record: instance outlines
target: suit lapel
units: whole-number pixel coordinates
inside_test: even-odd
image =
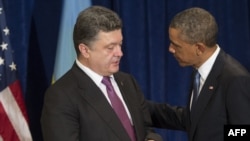
[[[73,70],[78,77],[77,76],[78,80],[79,90],[81,94],[81,95],[88,103],[99,115],[113,131],[120,139],[121,141],[125,140],[129,140],[129,136],[127,134],[123,134],[126,132],[114,111],[102,92],[99,88],[92,80],[90,77],[89,77],[81,70],[76,66],[73,69]]]
[[[200,92],[200,94],[198,98],[198,100],[195,107],[192,110],[190,114],[191,126],[191,127],[190,131],[192,136],[193,136],[197,125],[206,107],[213,96],[214,93],[217,88],[218,84],[218,77],[220,76],[222,68],[223,68],[224,62],[223,60],[224,52],[221,50],[217,58],[216,59],[214,64]]]
[[[134,107],[139,107],[137,106],[136,106],[134,100],[138,98],[133,97],[136,95],[132,95],[135,93],[133,92],[132,92],[130,87],[126,84],[131,83],[133,82],[129,81],[131,82],[126,82],[122,76],[116,73],[114,76],[121,93],[128,109],[130,113],[134,126],[134,127],[136,131],[137,140],[142,140],[144,139],[140,139],[141,135],[141,132],[139,132],[145,129],[140,129],[139,126],[136,125],[141,122],[141,119],[137,118],[140,116],[136,116],[141,112],[136,110],[138,109]]]
[[[128,82],[124,82],[126,81],[118,75],[116,73],[114,76],[121,93],[124,100],[128,109],[129,110],[132,117],[131,116],[132,120],[134,117],[133,115],[135,114],[134,111],[135,108],[133,108],[134,106],[132,100],[131,102],[133,95],[132,97],[131,92],[128,91],[130,91],[126,84]]]
[[[134,103],[130,100],[133,100],[133,95],[130,94],[132,94],[126,84],[127,83],[129,82],[125,82],[125,80],[118,75],[116,73],[115,78],[115,79],[117,83],[123,98],[130,113],[132,119],[134,122],[135,118],[134,120],[135,116],[134,115],[138,113],[136,111],[135,113],[135,108],[132,107],[135,107]]]

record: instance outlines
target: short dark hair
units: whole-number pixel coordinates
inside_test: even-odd
[[[185,41],[191,44],[197,43],[200,42],[204,43],[206,46],[210,47],[214,46],[217,42],[218,31],[218,27],[215,18],[207,11],[201,8],[195,7],[194,8],[190,8],[183,11],[179,13],[174,17],[170,23],[170,28],[174,28],[181,31],[181,38]]]
[[[79,53],[78,45],[82,43],[86,45],[90,46],[91,42],[95,40],[96,35],[101,31],[106,32],[117,30],[122,28],[122,22],[118,14],[111,10],[107,8],[100,6],[92,6],[80,12],[78,16],[74,27],[73,36],[74,45],[76,50],[77,56]]]

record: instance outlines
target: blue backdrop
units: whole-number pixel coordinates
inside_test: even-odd
[[[168,39],[168,25],[170,20],[176,13],[189,7],[198,6],[208,10],[215,16],[219,26],[219,42],[220,47],[237,59],[250,71],[250,1],[246,0],[211,0],[207,1],[203,0],[111,0],[92,0],[92,4],[105,6],[117,12],[122,18],[124,25],[123,33],[124,37],[124,44],[123,49],[124,55],[121,65],[121,70],[128,72],[134,75],[141,87],[147,99],[162,102],[167,102],[171,104],[185,105],[187,101],[189,77],[192,68],[181,68],[176,61],[168,51],[169,40]],[[63,0],[3,0],[6,12],[7,21],[11,32],[11,38],[12,46],[15,52],[15,56],[17,63],[19,76],[25,96],[26,103],[29,116],[30,126],[34,141],[43,141],[41,134],[40,123],[41,110],[43,103],[43,98],[46,88],[50,85],[54,66],[60,20]],[[162,129],[157,131],[163,136],[164,140],[179,141],[186,141],[186,133],[179,131],[175,131]]]

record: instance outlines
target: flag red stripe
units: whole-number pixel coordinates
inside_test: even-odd
[[[9,37],[10,31],[6,23],[4,6],[2,0],[0,0],[0,9],[1,7],[0,16],[0,30],[3,31],[0,36],[0,44],[3,43],[7,47],[0,51],[0,58],[5,62],[1,64],[1,68],[0,72],[1,78],[0,83],[1,81],[0,102],[0,141],[32,141],[32,139],[27,122],[28,124],[28,118],[26,110],[25,102],[22,94],[20,82],[16,78],[17,73],[16,66],[13,55],[13,51],[11,48],[11,43]]]
[[[11,123],[9,119],[1,102],[0,103],[0,124],[1,122],[0,129],[0,136],[2,137],[3,141],[20,141]]]
[[[26,111],[26,107],[24,101],[21,89],[20,83],[17,79],[15,82],[9,85],[9,87],[12,93],[14,98],[15,98],[16,102],[17,103],[19,107],[22,112],[23,115],[27,122],[28,122],[28,116]]]

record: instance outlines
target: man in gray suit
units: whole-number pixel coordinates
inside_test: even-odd
[[[197,90],[198,98],[194,99],[196,94],[191,87],[190,94],[189,103],[186,107],[172,106],[168,104],[153,103],[149,103],[150,110],[153,122],[153,126],[163,128],[183,130],[187,131],[188,135],[189,141],[224,141],[224,125],[231,124],[243,124],[250,125],[250,76],[248,71],[236,60],[222,50],[217,43],[218,29],[215,19],[208,11],[200,8],[191,8],[178,13],[172,20],[169,27],[169,34],[170,42],[169,51],[174,55],[180,66],[192,66],[200,77],[196,80],[199,87]]]
[[[51,86],[46,92],[42,114],[41,121],[43,136],[45,141],[141,141],[150,140],[161,141],[161,137],[153,132],[148,126],[151,122],[150,114],[146,106],[146,103],[142,93],[135,79],[130,75],[119,71],[119,66],[120,60],[123,55],[121,48],[123,39],[122,32],[122,24],[120,19],[116,13],[106,8],[98,6],[93,6],[86,9],[79,14],[74,29],[73,37],[77,58],[71,69]],[[111,88],[114,95],[114,92],[120,101],[114,104],[112,98],[109,97],[109,92]],[[103,81],[103,78],[107,78],[112,88],[106,86]],[[114,110],[116,104],[122,106],[123,110]],[[129,126],[123,127],[123,121],[128,121]],[[120,113],[124,117],[128,120],[119,119]],[[127,127],[133,127],[127,132]]]

